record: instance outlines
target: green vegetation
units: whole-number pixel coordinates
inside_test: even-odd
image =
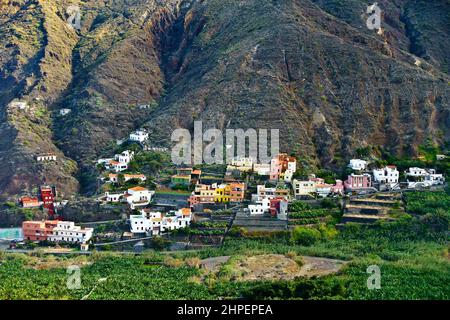
[[[92,257],[81,257],[87,261],[73,261],[74,257],[57,258],[50,256],[33,256],[18,254],[0,254],[0,299],[80,299],[97,286],[88,299],[211,299],[226,298],[273,299],[450,299],[450,281],[448,197],[444,192],[407,193],[406,199],[409,210],[425,207],[421,212],[415,212],[391,222],[381,221],[372,225],[346,224],[338,231],[330,224],[321,223],[313,227],[295,227],[292,231],[251,233],[245,230],[233,228],[221,247],[205,249],[195,252],[178,252],[171,254],[146,253],[141,256],[122,256],[95,253]],[[302,261],[301,256],[325,257],[344,260],[348,262],[339,272],[317,278],[298,278],[291,280],[245,280],[235,272],[243,272],[242,263],[237,271],[233,262],[245,257],[251,257],[266,254],[279,254]],[[82,289],[69,291],[65,285],[67,280],[66,265],[77,264],[82,267]],[[201,258],[231,256],[230,260],[215,274],[198,268]],[[369,290],[366,285],[368,277],[367,268],[372,265],[380,266],[381,273],[381,290]],[[222,222],[203,222],[192,225],[191,230],[203,231],[220,230],[226,224]],[[312,209],[298,202],[293,204],[299,215]],[[155,246],[159,250],[164,250],[167,243],[161,238],[155,238]],[[107,278],[105,282],[98,283],[99,278]],[[439,203],[440,207],[427,204]]]

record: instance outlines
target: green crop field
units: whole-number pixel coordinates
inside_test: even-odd
[[[89,299],[219,299],[248,298],[279,299],[450,299],[449,218],[447,204],[449,196],[444,193],[426,193],[422,195],[408,194],[409,203],[424,202],[439,197],[439,205],[427,206],[420,215],[407,215],[393,222],[382,222],[369,226],[349,224],[337,232],[332,226],[295,227],[290,237],[288,232],[280,237],[246,238],[242,236],[228,237],[222,247],[190,252],[179,252],[168,255],[151,251],[140,256],[106,253],[95,253],[89,257],[56,257],[38,254],[34,255],[0,253],[0,299],[80,299],[85,296]],[[250,281],[232,281],[224,267],[217,272],[208,272],[198,267],[200,259],[223,256],[257,256],[265,254],[272,254],[323,257],[338,259],[349,262],[338,272],[317,278],[304,278]],[[66,284],[69,276],[65,268],[72,264],[81,266],[81,289],[69,290]],[[377,264],[381,273],[381,288],[369,290],[367,286],[367,267]]]

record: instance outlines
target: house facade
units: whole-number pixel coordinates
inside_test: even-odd
[[[52,242],[59,242],[78,243],[82,244],[85,243],[91,239],[93,234],[94,228],[81,228],[80,226],[76,226],[74,222],[66,221],[58,221],[56,226],[53,230],[52,234],[48,236],[48,240]]]
[[[364,160],[358,159],[351,159],[348,165],[348,167],[352,169],[353,170],[361,171],[362,170],[366,170],[367,168],[368,162]]]
[[[24,240],[35,241],[43,241],[47,240],[49,236],[53,235],[53,230],[57,225],[58,221],[23,221],[22,226],[23,236]]]
[[[360,175],[353,174],[349,175],[347,180],[344,183],[345,189],[351,191],[356,190],[367,189],[372,187],[372,182],[371,175],[369,174],[362,174]]]
[[[173,211],[166,215],[164,215],[160,212],[154,212],[147,210],[141,210],[141,215],[130,215],[130,231],[134,234],[140,234],[159,235],[162,233],[173,230],[188,227],[192,219],[191,209],[187,208],[183,208],[177,211]]]
[[[385,168],[379,169],[374,169],[373,172],[373,176],[374,182],[377,182],[381,184],[392,185],[398,184],[399,180],[399,172],[395,166],[386,166]]]
[[[144,129],[138,129],[129,135],[129,140],[132,141],[142,143],[146,141],[149,137],[149,133]]]
[[[135,209],[136,207],[145,206],[149,204],[150,203],[155,192],[147,189],[143,187],[135,187],[128,189],[127,193],[124,196],[131,209]]]
[[[41,203],[37,197],[22,197],[20,201],[22,203],[22,207],[25,208],[31,208],[40,207],[41,205]]]

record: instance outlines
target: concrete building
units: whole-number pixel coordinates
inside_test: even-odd
[[[357,190],[368,189],[372,187],[372,183],[371,176],[370,174],[362,174],[360,175],[353,174],[349,175],[347,180],[344,183],[345,189],[349,191]]]
[[[149,137],[149,133],[144,129],[138,129],[129,135],[129,140],[132,141],[141,143],[145,142],[148,138]]]
[[[53,230],[53,234],[49,235],[48,240],[52,242],[60,242],[77,243],[81,243],[79,244],[85,243],[91,239],[93,234],[94,228],[81,228],[80,226],[76,226],[74,222],[66,221],[58,221],[57,226]]]
[[[359,159],[351,159],[349,165],[347,166],[353,170],[355,170],[359,171],[367,169],[367,165],[368,165],[367,161]]]

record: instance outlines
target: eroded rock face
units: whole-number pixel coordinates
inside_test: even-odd
[[[247,0],[171,1],[100,1],[70,2],[51,0],[2,0],[0,19],[0,148],[0,193],[3,197],[31,190],[41,182],[56,183],[65,196],[78,192],[77,172],[89,170],[93,159],[103,154],[114,139],[123,138],[135,127],[145,124],[152,132],[152,139],[167,141],[173,129],[180,127],[192,129],[194,120],[203,120],[204,127],[231,128],[277,128],[281,130],[282,150],[295,153],[306,162],[336,167],[359,146],[381,145],[398,154],[414,154],[418,145],[429,137],[441,145],[450,141],[449,71],[450,27],[447,17],[450,10],[448,1],[377,1],[383,10],[382,33],[366,29],[367,1],[306,0],[262,1]],[[81,10],[81,31],[67,25],[67,6],[78,4]],[[35,154],[49,152],[59,155],[56,163],[43,165],[35,161]],[[15,98],[29,103],[28,110],[14,110],[8,107]],[[62,107],[73,111],[67,116],[58,115]],[[135,108],[140,104],[149,104],[150,109]]]

